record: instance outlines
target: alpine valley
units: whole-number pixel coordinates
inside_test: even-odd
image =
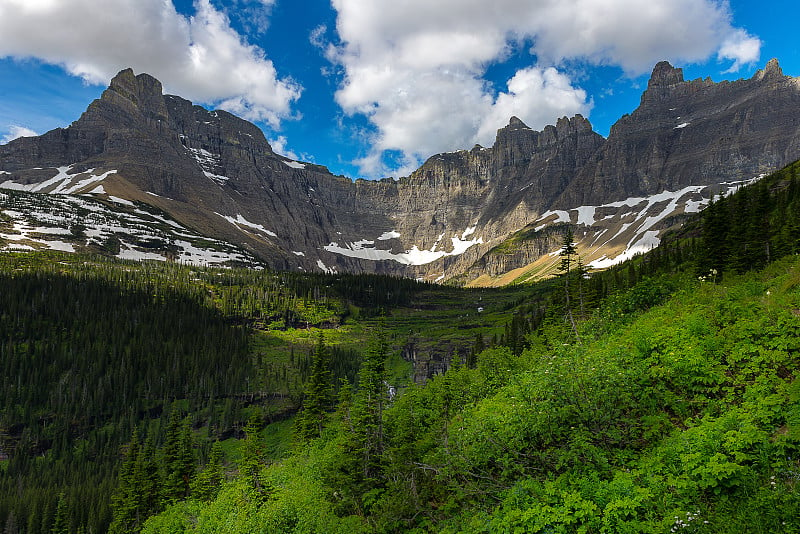
[[[746,81],[684,80],[681,70],[659,62],[636,110],[620,119],[603,139],[582,116],[562,119],[538,133],[512,117],[490,146],[433,156],[407,178],[366,181],[331,175],[324,167],[276,155],[259,128],[224,111],[210,111],[163,92],[157,79],[125,69],[73,125],[0,146],[0,526],[5,534],[181,534],[440,533],[725,534],[800,533],[800,79],[784,76],[775,59]]]
[[[71,251],[88,250],[130,259],[171,259],[193,264],[264,265],[280,270],[391,274],[431,281],[485,286],[546,277],[554,272],[566,222],[574,226],[578,250],[588,267],[605,268],[657,246],[664,234],[718,195],[724,194],[800,158],[800,79],[785,76],[775,59],[749,79],[718,83],[705,79],[685,81],[681,70],[663,62],[656,65],[638,108],[618,121],[605,139],[581,116],[565,117],[539,133],[514,117],[498,132],[493,146],[434,155],[408,177],[370,181],[331,175],[324,166],[287,159],[273,151],[259,128],[224,111],[209,111],[177,96],[163,95],[161,83],[151,76],[122,70],[76,122],[38,137],[20,138],[0,147],[0,207],[0,249],[55,249]]]

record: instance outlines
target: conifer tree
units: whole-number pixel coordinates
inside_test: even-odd
[[[240,472],[250,483],[254,488],[259,489],[261,485],[259,476],[264,455],[263,446],[260,434],[261,424],[261,419],[257,413],[253,413],[244,429],[245,437],[242,446],[240,468]]]
[[[716,200],[712,197],[710,203],[702,212],[702,234],[696,271],[699,276],[706,276],[712,269],[721,273],[729,260],[728,225],[727,220],[727,205],[725,197]]]
[[[223,453],[221,445],[219,441],[215,441],[211,448],[208,461],[202,471],[199,472],[192,481],[191,492],[194,498],[205,501],[209,501],[216,497],[218,491],[221,486],[224,479],[224,475],[222,461]]]
[[[365,480],[370,480],[376,478],[380,469],[380,461],[384,446],[383,425],[383,411],[388,398],[385,364],[388,348],[385,332],[382,327],[377,334],[375,346],[366,352],[359,373],[358,390],[353,403],[352,415],[354,434],[356,439],[355,448],[361,464],[361,472]]]
[[[302,409],[297,419],[296,430],[299,438],[304,441],[319,437],[325,424],[332,402],[332,393],[329,354],[324,344],[323,334],[320,330],[317,344],[313,354],[311,366],[311,375],[307,383],[303,400]]]
[[[574,236],[571,228],[568,228],[564,236],[560,253],[561,260],[558,269],[563,279],[565,306],[565,313],[575,337],[578,342],[580,342],[572,307],[572,292],[571,288],[572,282],[572,268],[577,259],[577,250],[574,243]]]
[[[4,530],[4,534],[19,534],[19,528],[17,524],[16,517],[13,510],[9,512],[9,513],[6,519]]]
[[[477,361],[477,356],[485,350],[485,346],[483,336],[480,332],[476,334],[476,338],[472,348],[468,356],[466,364],[468,368],[475,368]]]
[[[188,497],[190,486],[190,480],[194,473],[195,462],[191,430],[187,421],[182,422],[177,409],[173,409],[167,428],[163,450],[162,467],[162,503],[169,504]]]
[[[53,534],[69,534],[69,514],[66,499],[64,492],[61,492],[58,497],[53,525],[50,531]]]
[[[141,488],[141,507],[145,515],[150,515],[158,512],[160,507],[159,501],[161,481],[158,464],[156,459],[155,448],[152,437],[148,431],[144,445],[139,451],[139,456],[136,461],[135,468],[134,479]]]
[[[140,502],[142,497],[136,476],[136,465],[139,458],[139,436],[137,428],[132,434],[130,443],[127,447],[119,474],[117,487],[111,498],[111,505],[113,518],[108,531],[112,534],[132,532],[138,529]]]
[[[363,496],[366,492],[381,486],[382,466],[385,443],[383,424],[383,411],[388,399],[386,379],[385,363],[388,346],[382,326],[377,335],[375,345],[365,353],[358,375],[358,387],[354,394],[349,394],[350,388],[344,386],[340,392],[340,401],[338,412],[347,432],[347,438],[343,445],[338,464],[327,476],[329,484],[337,489],[340,512],[345,515],[355,513],[361,515],[365,514]]]

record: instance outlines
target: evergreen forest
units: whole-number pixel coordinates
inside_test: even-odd
[[[620,533],[800,533],[800,164],[794,164],[711,204],[649,253],[600,273],[585,269],[573,244],[572,228],[565,226],[559,275],[549,280],[497,289],[466,289],[371,275],[317,275],[114,260],[98,256],[41,252],[0,254],[0,525],[6,533],[295,533],[421,532]]]

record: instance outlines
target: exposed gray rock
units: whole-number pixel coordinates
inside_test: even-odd
[[[784,75],[774,59],[749,80],[715,83],[708,79],[684,81],[682,70],[664,62],[657,64],[637,109],[614,124],[607,140],[595,132],[584,117],[563,118],[537,132],[515,117],[498,131],[494,145],[432,156],[417,171],[400,180],[356,181],[332,175],[324,166],[292,161],[273,152],[259,127],[223,111],[209,111],[177,96],[163,95],[159,80],[124,69],[73,125],[33,138],[22,138],[0,147],[0,184],[17,189],[110,195],[152,204],[197,232],[240,245],[276,268],[383,273],[439,280],[458,279],[465,282],[484,273],[495,275],[526,265],[558,245],[554,236],[508,248],[495,248],[516,232],[558,222],[588,224],[579,206],[602,206],[605,219],[591,220],[595,240],[607,228],[602,220],[616,220],[630,231],[660,231],[661,226],[637,226],[632,218],[614,217],[612,203],[633,197],[648,197],[664,191],[682,192],[688,204],[662,203],[678,213],[697,207],[699,190],[687,191],[687,186],[712,186],[747,179],[780,167],[800,156],[800,81]],[[594,247],[593,258],[604,256],[602,247]],[[670,214],[658,212],[665,221]]]

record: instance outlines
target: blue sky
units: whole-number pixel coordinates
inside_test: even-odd
[[[786,75],[800,76],[800,52],[795,32],[800,8],[795,1],[713,0],[493,0],[145,0],[0,0],[0,140],[42,132],[70,124],[105,87],[115,72],[127,67],[154,75],[164,83],[165,90],[210,107],[223,108],[259,124],[275,150],[290,157],[326,165],[332,172],[353,177],[404,176],[434,153],[492,144],[495,132],[514,114],[537,130],[565,115],[584,114],[602,136],[621,115],[635,109],[653,65],[664,58],[683,68],[686,79],[709,76],[716,81],[750,77],[771,58],[777,56]]]

